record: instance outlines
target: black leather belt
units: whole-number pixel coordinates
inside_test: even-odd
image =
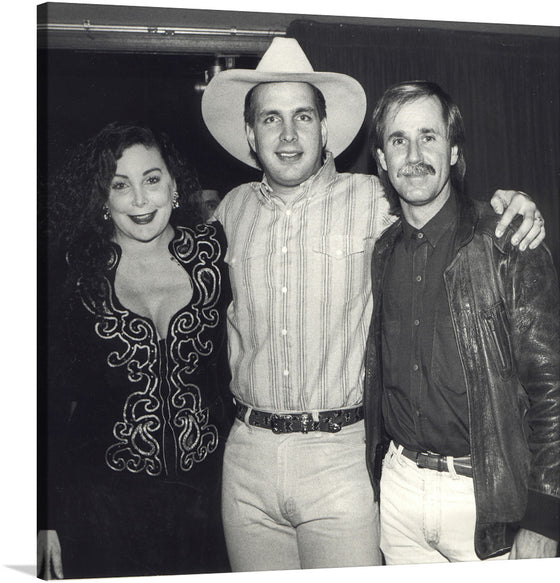
[[[415,462],[418,467],[430,469],[438,471],[448,471],[447,457],[442,455],[428,452],[418,452],[404,448],[401,453],[407,458]],[[469,477],[473,477],[472,469],[471,456],[466,456],[462,457],[453,457],[453,465],[457,474]]]
[[[320,431],[334,433],[340,431],[342,427],[356,423],[364,418],[363,406],[357,408],[324,411],[318,413],[318,421],[314,421],[312,413],[300,413],[278,414],[252,409],[247,421],[250,425],[271,430],[275,433],[291,433],[296,432],[307,433],[311,431]],[[244,422],[248,408],[246,405],[236,402],[236,417]]]

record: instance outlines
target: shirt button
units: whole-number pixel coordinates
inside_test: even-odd
[[[291,210],[287,210],[286,212],[286,216],[291,216],[292,212]]]
[[[284,377],[285,376],[288,376],[289,374],[289,370],[285,369],[283,372]]]
[[[415,326],[419,326],[420,325],[420,321],[418,320],[414,320],[414,324]]]
[[[287,293],[287,286],[286,288],[285,286],[281,288],[282,293],[285,294]]]
[[[281,334],[284,336],[286,336],[288,332],[287,331],[286,329],[282,329]]]
[[[283,254],[287,253],[288,250],[286,246],[283,246],[281,250]]]
[[[420,231],[417,235],[418,240],[419,239],[422,239],[424,236],[425,235],[421,232]]]
[[[419,282],[423,281],[422,280],[422,276],[421,275],[417,275],[416,277],[416,281]]]
[[[342,250],[338,249],[337,251],[336,249],[336,256],[338,257],[342,256],[343,253]]]
[[[413,371],[418,371],[419,367],[418,364],[414,364],[412,367]]]

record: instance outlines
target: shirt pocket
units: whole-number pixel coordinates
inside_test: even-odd
[[[334,235],[328,237],[312,239],[312,248],[315,253],[319,253],[327,256],[335,260],[343,260],[358,254],[364,254],[369,246],[373,244],[373,238],[356,237],[339,235],[339,236]]]
[[[338,300],[347,303],[364,294],[369,296],[371,289],[370,279],[371,263],[371,255],[375,239],[371,238],[344,236],[330,236],[322,238],[316,238],[312,240],[312,248],[314,264],[314,270],[313,277],[320,277],[327,278],[330,293]]]

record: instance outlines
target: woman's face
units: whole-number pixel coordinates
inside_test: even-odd
[[[161,235],[168,226],[172,208],[172,196],[176,186],[175,180],[171,177],[158,149],[139,144],[127,148],[118,160],[115,174],[111,181],[107,203],[115,228],[115,241],[123,243],[130,239],[141,242],[149,242]]]

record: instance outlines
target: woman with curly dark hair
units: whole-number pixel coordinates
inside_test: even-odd
[[[231,296],[224,261],[225,239],[219,226],[202,224],[192,200],[199,187],[195,172],[179,155],[167,137],[141,125],[112,123],[75,151],[49,191],[50,254],[65,256],[64,285],[49,283],[47,404],[48,434],[47,466],[42,484],[47,490],[38,548],[44,576],[69,578],[215,572],[229,570],[220,519],[221,450],[232,418],[225,336],[225,312]]]

